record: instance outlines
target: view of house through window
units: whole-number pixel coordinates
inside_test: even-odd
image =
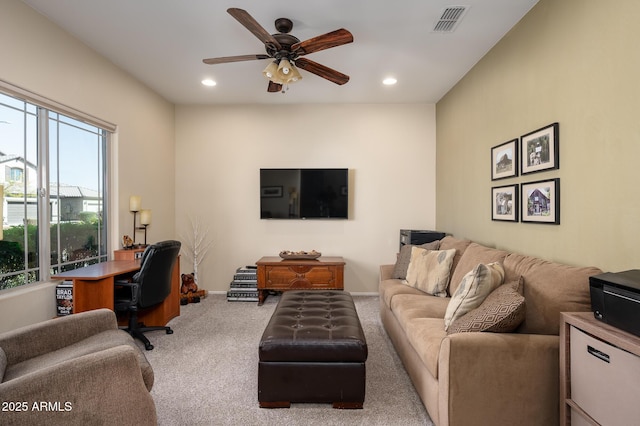
[[[0,93],[0,184],[2,227],[0,235],[0,290],[47,279],[52,274],[107,260],[105,201],[107,131],[33,104]]]

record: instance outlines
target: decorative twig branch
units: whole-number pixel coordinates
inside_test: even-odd
[[[193,262],[193,272],[195,281],[197,282],[198,265],[200,264],[213,244],[212,240],[206,240],[209,229],[202,230],[199,218],[194,219],[189,217],[192,232],[193,233],[186,238],[181,238],[186,242],[182,246],[186,256],[190,258]]]

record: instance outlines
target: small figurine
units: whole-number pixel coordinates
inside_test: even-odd
[[[185,305],[189,303],[199,303],[201,299],[206,297],[206,291],[202,290],[198,290],[198,287],[196,283],[194,274],[182,274],[181,277],[182,282],[181,289],[181,295],[180,304]]]
[[[133,239],[127,235],[124,235],[122,239],[123,248],[129,248],[133,246]]]
[[[190,292],[197,292],[198,288],[194,278],[194,274],[182,274],[181,277],[182,281],[181,292],[182,294],[186,294]]]

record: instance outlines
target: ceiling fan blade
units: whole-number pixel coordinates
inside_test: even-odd
[[[269,80],[268,89],[267,91],[273,93],[282,91],[282,85],[280,84],[275,83]]]
[[[235,62],[267,59],[271,57],[265,54],[256,54],[254,55],[243,55],[223,57],[203,59],[203,62],[210,65],[217,64]]]
[[[319,51],[353,42],[353,36],[347,29],[340,29],[291,45],[291,51],[297,51],[298,55],[305,55],[314,52]]]
[[[341,73],[335,70],[310,60],[306,58],[299,58],[295,61],[295,65],[299,68],[317,75],[328,80],[333,82],[339,85],[343,85],[349,81],[349,76]]]
[[[278,41],[257,22],[249,13],[242,9],[236,8],[230,8],[226,11],[232,16],[259,39],[265,44],[271,44],[275,46],[276,50],[280,50],[281,46]]]

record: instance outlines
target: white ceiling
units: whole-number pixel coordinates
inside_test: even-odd
[[[258,1],[239,0],[22,0],[170,101],[177,104],[282,103],[435,103],[452,88],[539,0],[466,0],[462,2],[435,0],[336,0],[313,1],[267,0]],[[302,70],[303,80],[290,86],[287,94],[267,93],[267,82],[261,73],[268,60],[209,65],[202,63],[203,58],[265,53],[262,42],[225,11],[230,7],[245,8],[269,33],[275,33],[274,20],[282,16],[291,19],[294,25],[291,34],[303,40],[341,28],[347,28],[354,36],[354,43],[308,54],[308,58],[350,76],[350,81],[342,87]],[[470,6],[454,32],[437,34],[432,29],[446,6]],[[387,76],[395,76],[399,82],[394,86],[383,86],[380,81]],[[213,78],[218,84],[214,87],[205,87],[200,82],[205,78]]]

